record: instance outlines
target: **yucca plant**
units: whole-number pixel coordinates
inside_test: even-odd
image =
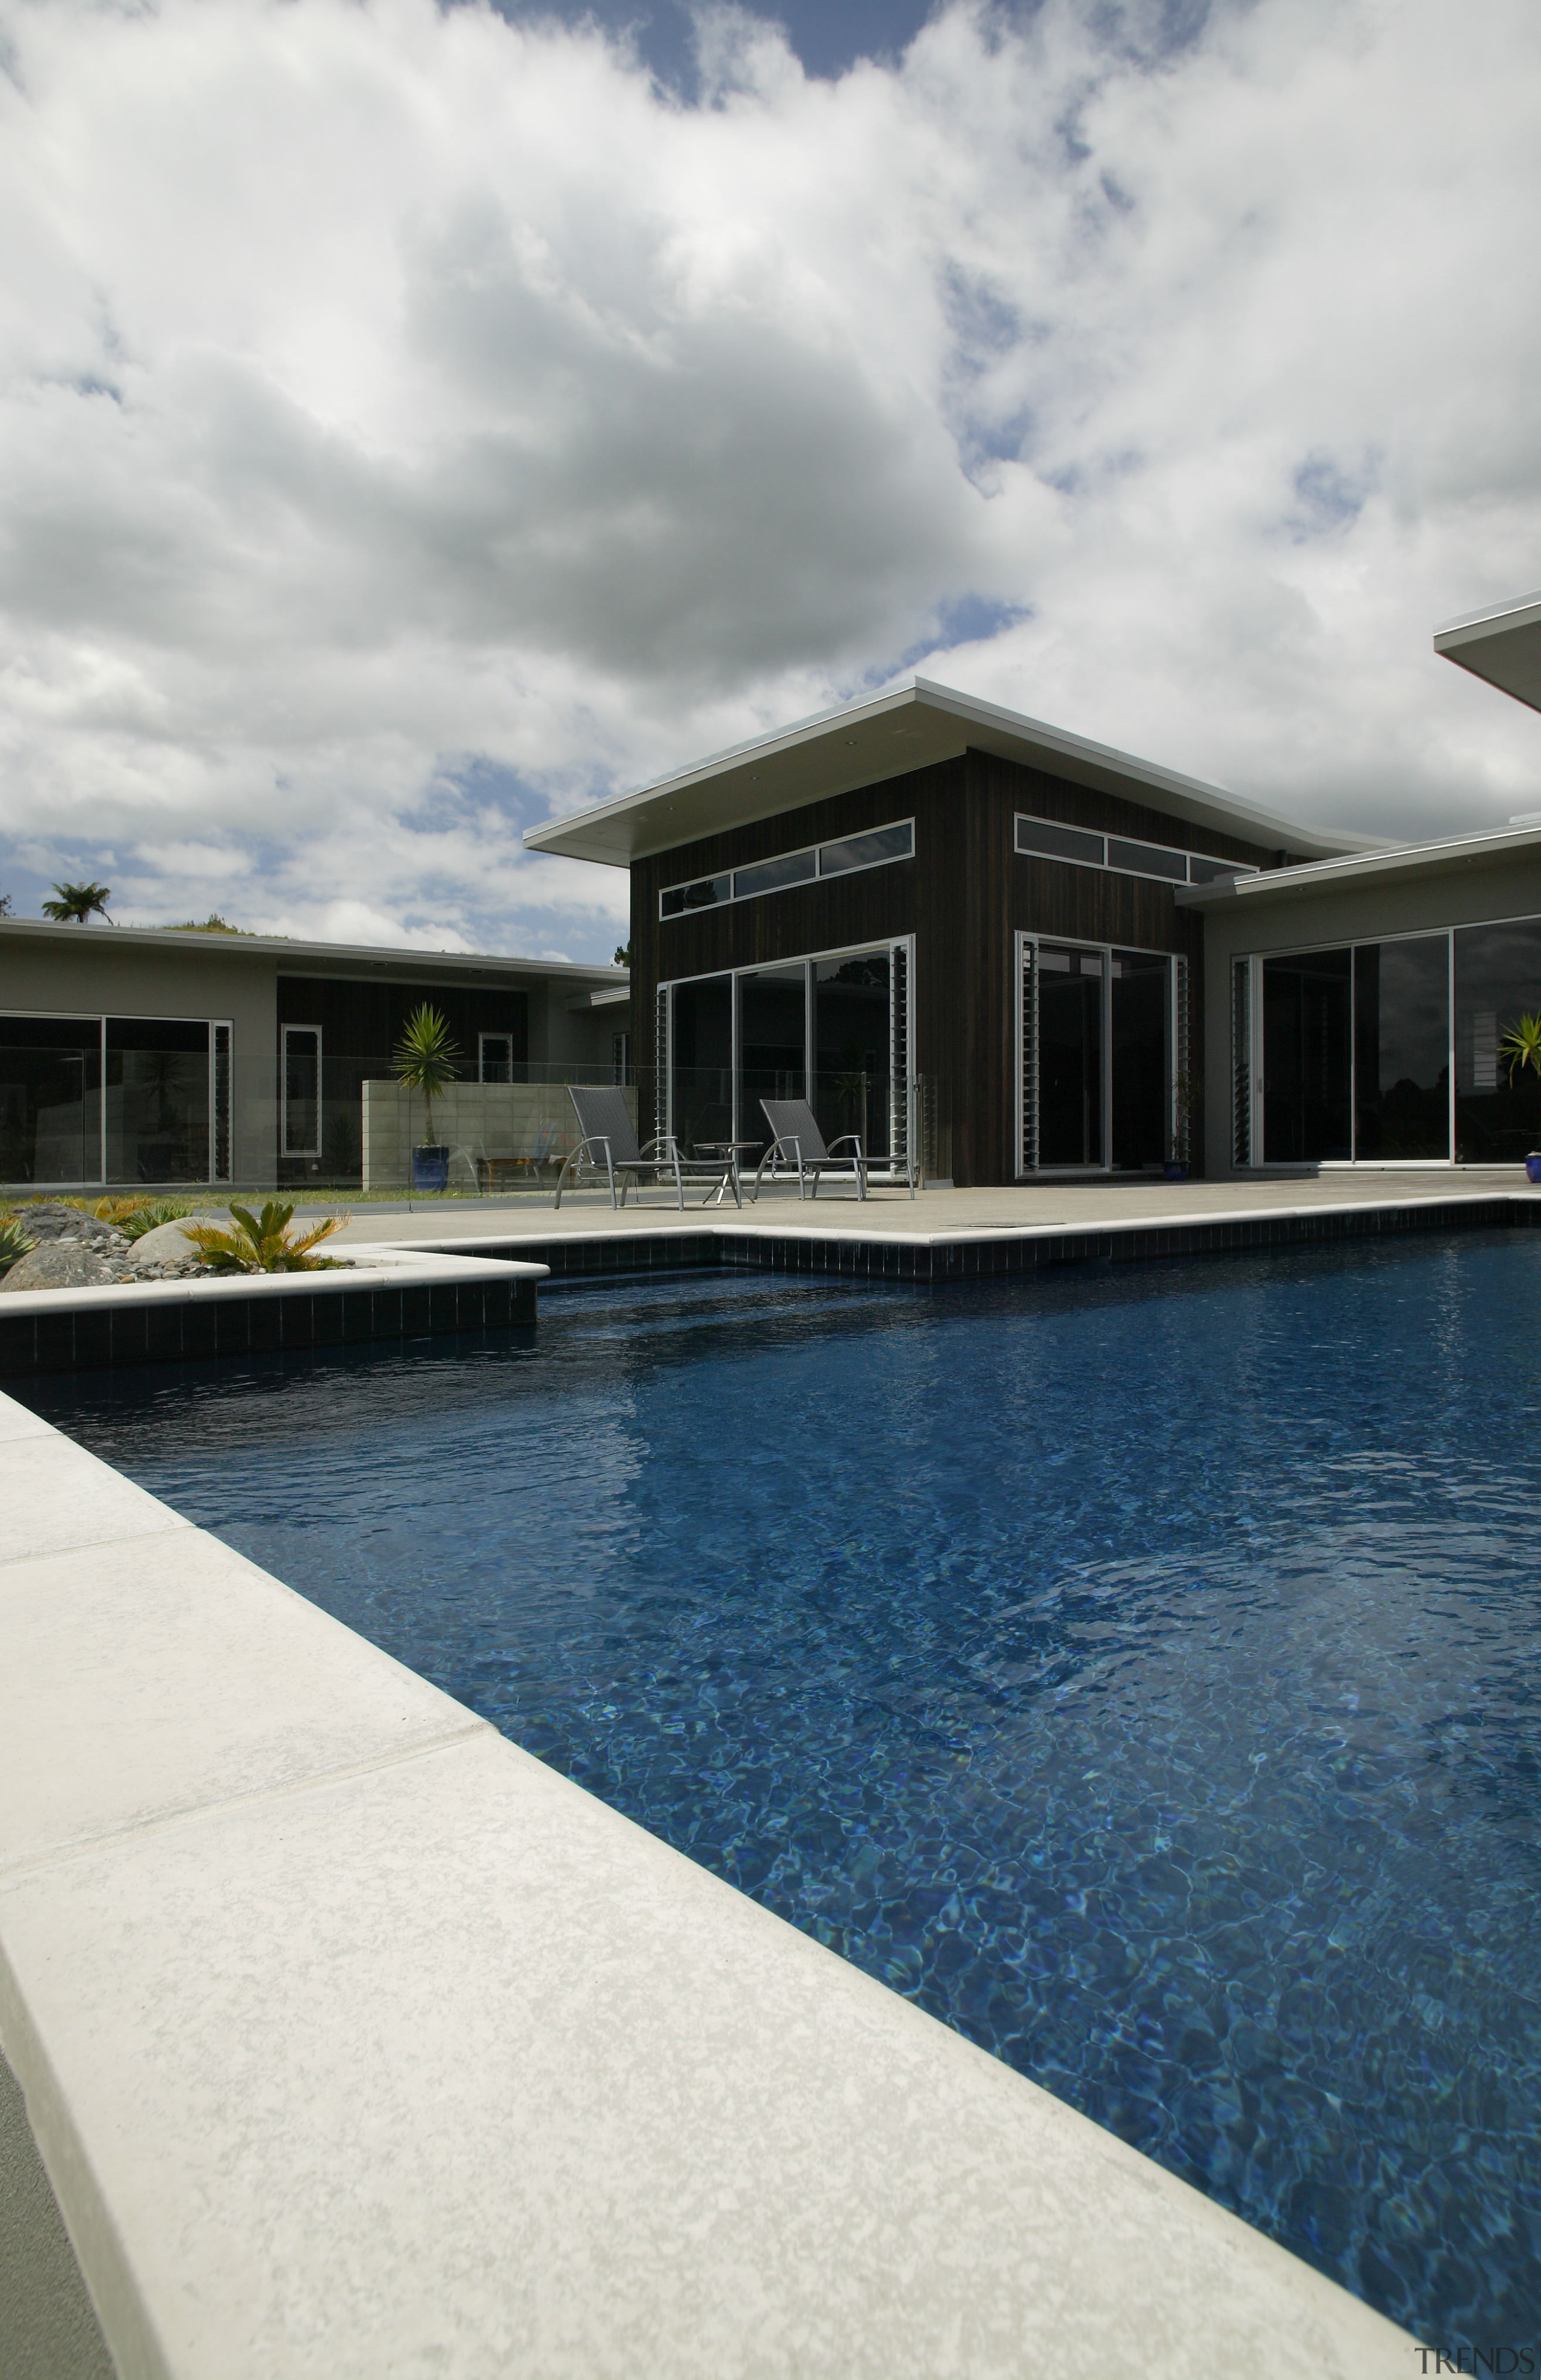
[[[232,1226],[228,1231],[211,1225],[189,1225],[186,1236],[210,1268],[218,1272],[294,1272],[334,1268],[335,1261],[310,1253],[320,1243],[346,1226],[348,1218],[336,1214],[291,1237],[288,1231],[294,1213],[294,1205],[269,1199],[257,1216],[244,1207],[231,1203]]]
[[[431,1101],[458,1074],[459,1049],[450,1035],[443,1014],[426,1002],[408,1018],[393,1057],[397,1078],[405,1088],[421,1090],[425,1102],[424,1146],[433,1146]]]
[[[1499,1054],[1508,1061],[1510,1083],[1512,1087],[1516,1074],[1531,1066],[1541,1077],[1541,1014],[1533,1013],[1522,1014],[1501,1038]]]
[[[21,1224],[14,1215],[0,1216],[0,1273],[6,1271],[34,1246],[35,1243],[25,1232]]]

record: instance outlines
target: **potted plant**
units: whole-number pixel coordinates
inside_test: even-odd
[[[442,1013],[425,1002],[408,1019],[393,1057],[397,1079],[407,1090],[420,1090],[424,1098],[424,1130],[422,1141],[411,1149],[411,1185],[414,1192],[443,1192],[447,1187],[449,1150],[447,1145],[434,1142],[431,1101],[458,1075],[459,1049],[451,1037]]]
[[[1500,1040],[1499,1055],[1508,1060],[1510,1083],[1512,1087],[1516,1073],[1532,1066],[1541,1077],[1541,1013],[1522,1014],[1516,1023],[1508,1029]],[[1541,1184],[1541,1150],[1532,1149],[1524,1160],[1527,1177],[1532,1183]]]
[[[1172,1183],[1189,1179],[1189,1143],[1192,1119],[1198,1103],[1201,1087],[1197,1076],[1184,1073],[1177,1075],[1173,1085],[1173,1129],[1171,1153],[1163,1168],[1164,1178]]]

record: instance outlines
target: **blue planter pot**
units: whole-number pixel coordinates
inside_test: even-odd
[[[1541,1153],[1532,1153],[1525,1159],[1525,1169],[1528,1180],[1534,1184],[1541,1184]]]
[[[449,1150],[447,1145],[421,1145],[413,1148],[411,1154],[411,1176],[413,1191],[424,1193],[442,1192],[447,1188]]]
[[[1163,1178],[1169,1182],[1185,1182],[1189,1177],[1189,1165],[1184,1161],[1170,1160],[1163,1166]]]

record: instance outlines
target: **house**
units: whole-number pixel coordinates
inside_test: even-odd
[[[1541,812],[1516,818],[1503,830],[1380,848],[1178,892],[1178,905],[1204,923],[1207,1167],[1211,1175],[1305,1166],[1515,1164],[1541,1142],[1541,1077],[1523,1069],[1511,1077],[1502,1038],[1522,1014],[1541,1013]],[[1531,707],[1541,710],[1541,595],[1450,622],[1435,635],[1436,650]]]
[[[530,848],[631,869],[633,1050],[649,1127],[671,1128],[685,1141],[766,1142],[760,1097],[807,1093],[827,1135],[859,1128],[874,1151],[906,1135],[931,1176],[965,1185],[1159,1171],[1183,1141],[1189,1085],[1202,1075],[1214,1006],[1205,988],[1207,917],[1185,904],[1193,892],[1367,850],[1367,839],[1301,826],[1188,777],[917,678],[745,744],[635,792],[526,833]]]
[[[360,948],[219,932],[76,926],[0,919],[0,1181],[15,1188],[127,1184],[364,1183],[370,1167],[370,1099],[374,1092],[374,1182],[404,1179],[409,1117],[390,1058],[407,1014],[426,1001],[443,1013],[460,1050],[465,1130],[479,1148],[491,1130],[513,1156],[529,1139],[533,1088],[574,1075],[612,1081],[627,1062],[628,982],[624,970],[485,955]]]

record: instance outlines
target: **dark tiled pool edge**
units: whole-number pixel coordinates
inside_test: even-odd
[[[954,1239],[887,1239],[714,1230],[478,1243],[482,1252],[538,1262],[549,1267],[552,1282],[687,1270],[741,1269],[929,1283],[1024,1275],[1067,1265],[1134,1262],[1377,1236],[1541,1225],[1541,1200],[1499,1196],[1394,1204],[1106,1229],[1013,1232],[991,1239],[975,1234]]]
[[[0,1316],[0,1378],[18,1378],[40,1373],[316,1348],[530,1324],[536,1319],[535,1280],[501,1278],[484,1281],[407,1281],[395,1285],[273,1295],[231,1295],[161,1303],[118,1303],[91,1307],[80,1302],[55,1312]]]

